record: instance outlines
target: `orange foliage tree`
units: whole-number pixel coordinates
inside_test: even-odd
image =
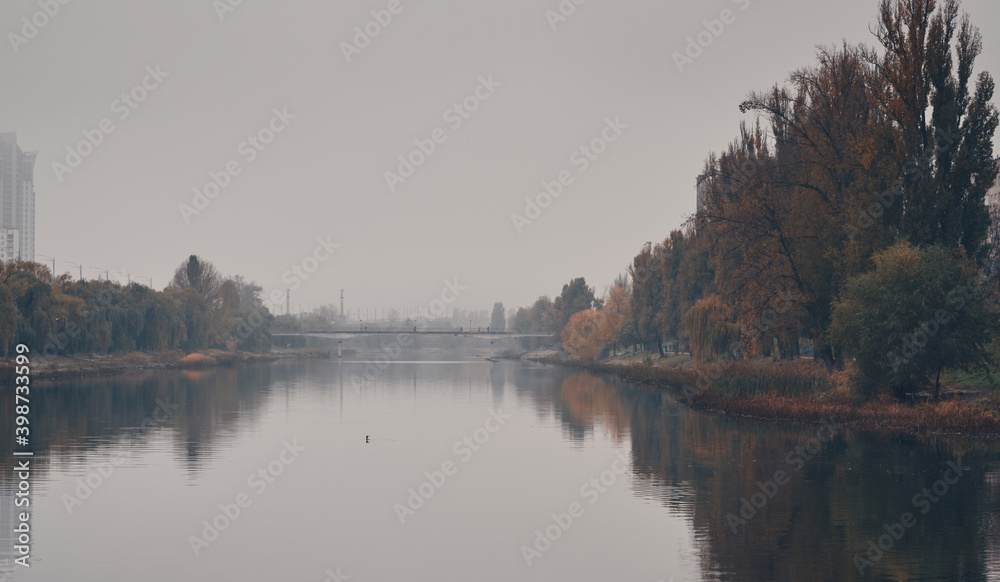
[[[573,314],[560,335],[563,345],[569,352],[585,360],[590,361],[596,360],[605,346],[602,342],[600,332],[605,318],[602,313],[591,309],[587,309]]]

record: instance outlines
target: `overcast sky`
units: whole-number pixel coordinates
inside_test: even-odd
[[[722,150],[735,136],[742,117],[736,107],[749,90],[766,88],[813,61],[817,44],[871,43],[877,0],[826,2],[743,0],[588,0],[562,21],[546,13],[559,11],[559,0],[447,0],[283,1],[244,0],[232,11],[226,0],[74,0],[63,6],[54,0],[3,0],[0,15],[6,46],[0,48],[0,131],[16,131],[21,149],[36,152],[36,252],[57,258],[57,272],[76,271],[65,260],[84,264],[87,278],[97,277],[95,266],[152,278],[156,289],[165,286],[175,267],[193,253],[213,261],[223,273],[255,279],[268,293],[296,285],[292,305],[332,304],[345,288],[348,307],[424,306],[441,294],[446,279],[466,287],[453,307],[484,308],[499,300],[511,308],[557,292],[570,278],[581,276],[600,290],[612,281],[645,242],[661,240],[695,211],[694,182],[708,152]],[[994,0],[966,0],[963,5],[984,32],[984,50],[977,67],[1000,76],[1000,5]],[[560,174],[571,184],[529,224],[511,218]],[[672,55],[730,9],[709,46],[680,71]],[[414,149],[437,137],[433,152],[405,180],[386,179]],[[196,204],[194,188],[204,191],[212,172],[225,185],[207,205]],[[344,49],[366,25],[380,34],[361,48]],[[375,12],[397,10],[386,26],[369,24]],[[297,282],[290,270],[304,264],[316,271]],[[36,15],[47,1],[60,8],[50,19]],[[306,258],[328,256],[316,239],[339,245],[323,262]],[[78,147],[86,130],[99,145]],[[24,26],[23,17],[45,24],[36,31]],[[599,153],[578,151],[596,139]],[[465,101],[476,111],[452,109]],[[251,135],[271,142],[250,144]]]

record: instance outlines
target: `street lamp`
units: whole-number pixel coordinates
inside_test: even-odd
[[[67,261],[64,261],[68,264],[79,268],[79,277],[80,281],[83,281],[82,269],[82,265],[80,264],[75,263]]]
[[[37,256],[42,257],[48,259],[52,261],[52,272],[51,270],[53,281],[55,278],[55,266],[56,258],[41,254],[37,254]]]

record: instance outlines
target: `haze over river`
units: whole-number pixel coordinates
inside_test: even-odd
[[[33,459],[31,568],[12,567],[12,540],[1,539],[2,574],[15,581],[304,581],[597,581],[1000,580],[1000,446],[989,442],[865,433],[818,425],[769,422],[691,411],[672,394],[574,370],[516,361],[485,362],[489,348],[380,350],[392,337],[368,338],[336,359],[281,361],[270,364],[34,385],[32,392]],[[7,453],[2,475],[2,535],[9,536],[16,482]],[[13,451],[12,411],[4,410],[1,446]],[[381,368],[365,366],[383,353]]]

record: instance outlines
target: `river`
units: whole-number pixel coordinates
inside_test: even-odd
[[[467,352],[397,350],[392,345],[380,350],[353,350],[339,359],[285,361],[247,366],[35,385],[32,418],[35,454],[31,482],[31,568],[12,565],[15,483],[10,456],[4,461],[0,502],[0,575],[15,581],[379,581],[639,581],[1000,580],[1000,448],[994,443],[948,438],[862,433],[831,425],[776,423],[691,411],[671,394],[588,373],[527,362],[486,362]],[[12,451],[12,431],[4,429],[0,445]],[[13,415],[5,401],[4,422]]]

